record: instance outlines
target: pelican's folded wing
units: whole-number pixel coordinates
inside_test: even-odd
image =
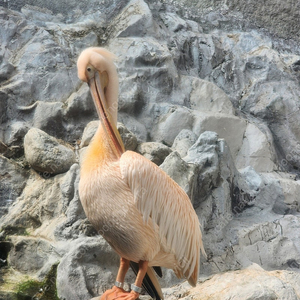
[[[148,222],[149,218],[158,225],[161,237],[166,239],[167,243],[174,252],[182,273],[188,278],[190,283],[195,284],[197,279],[199,266],[200,249],[204,252],[199,221],[190,200],[181,187],[156,165],[142,156],[132,151],[127,151],[121,156],[120,163],[121,173],[124,180],[127,183],[133,194],[135,203],[137,207],[142,214],[145,222]]]

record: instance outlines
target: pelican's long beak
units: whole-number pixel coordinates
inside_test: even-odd
[[[94,77],[90,79],[88,83],[89,85],[93,100],[101,122],[106,133],[110,144],[115,154],[119,158],[125,151],[125,149],[120,135],[117,129],[116,125],[113,121],[108,107],[107,109],[107,103],[105,95],[105,88],[107,87],[109,79],[108,75],[105,71],[101,73],[96,70]]]

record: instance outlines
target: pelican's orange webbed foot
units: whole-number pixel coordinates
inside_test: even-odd
[[[129,292],[127,292],[120,288],[114,287],[111,289],[106,291],[101,297],[95,299],[104,300],[133,300],[138,299],[139,295],[138,293],[133,291]]]
[[[99,299],[102,300],[111,300],[116,299],[120,296],[118,295],[129,294],[122,288],[121,288],[114,286],[113,288],[106,291],[105,292]]]
[[[118,293],[118,294],[116,298],[111,298],[106,300],[135,300],[139,298],[139,293],[138,293],[134,291],[130,291],[132,292],[128,292]]]

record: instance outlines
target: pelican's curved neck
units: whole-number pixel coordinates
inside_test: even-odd
[[[119,158],[116,155],[106,134],[106,130],[103,127],[102,123],[100,122],[97,130],[91,143],[91,148],[96,148],[97,156],[99,157],[100,161],[101,159],[106,160],[115,160]]]
[[[118,159],[115,154],[110,145],[108,140],[106,137],[105,130],[100,123],[98,128],[92,140],[86,150],[83,156],[81,163],[81,174],[88,174],[92,170],[110,162],[115,161]]]

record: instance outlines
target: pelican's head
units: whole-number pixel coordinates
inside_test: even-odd
[[[116,127],[117,122],[118,98],[118,78],[116,69],[114,63],[115,56],[104,48],[91,47],[84,50],[80,55],[77,62],[78,74],[79,79],[88,83],[95,106],[107,136],[112,143],[112,147],[115,153],[124,153],[124,147],[120,136]]]

